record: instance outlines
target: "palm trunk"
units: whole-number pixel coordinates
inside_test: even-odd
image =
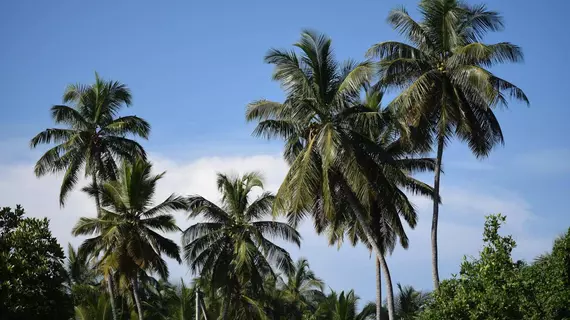
[[[382,307],[382,303],[381,282],[381,269],[379,260],[377,257],[375,265],[377,267],[375,268],[376,272],[376,320],[381,320]]]
[[[438,251],[437,230],[438,226],[439,204],[440,179],[442,159],[444,146],[444,138],[441,134],[438,138],[437,155],[435,168],[434,183],[434,188],[433,211],[431,231],[432,259],[432,274],[434,286],[434,291],[438,291],[440,281],[439,281],[438,258]]]
[[[101,207],[99,193],[97,193],[95,197],[96,206],[97,212],[97,216],[98,218],[101,217]],[[96,173],[93,173],[92,177],[92,181],[93,187],[98,187]]]
[[[143,318],[143,313],[142,308],[139,297],[138,293],[138,289],[137,280],[133,278],[130,279],[134,298],[137,310],[137,312],[139,320],[142,320]]]
[[[113,274],[109,274],[107,282],[107,287],[109,294],[110,301],[113,318],[114,320],[118,320],[117,310],[116,307],[114,296],[112,278]]]
[[[229,303],[229,296],[224,303],[222,313],[222,318],[223,320],[227,320],[228,319]]]
[[[199,320],[200,316],[200,306],[199,295],[199,291],[200,290],[196,289],[195,296],[195,320]]]
[[[353,209],[358,222],[361,226],[362,230],[366,237],[366,239],[371,246],[373,251],[376,256],[383,256],[382,250],[380,248],[373,235],[373,233],[366,219],[364,214],[361,209],[360,201],[356,197],[351,189],[343,178],[339,179],[339,180],[343,189],[344,189],[347,197],[347,199]]]
[[[389,317],[390,320],[395,320],[394,309],[394,299],[392,282],[390,272],[388,268],[388,266],[384,256],[379,256],[378,259],[385,276],[386,280],[386,287],[387,291],[386,295],[387,299],[387,305]]]

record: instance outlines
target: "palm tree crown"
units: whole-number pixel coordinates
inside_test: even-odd
[[[132,164],[124,162],[118,176],[118,180],[105,182],[99,186],[90,186],[83,189],[91,196],[100,196],[102,203],[102,216],[98,218],[81,218],[71,232],[75,235],[82,235],[97,234],[97,236],[84,241],[80,248],[83,252],[104,253],[103,262],[107,258],[111,258],[119,264],[114,269],[123,272],[137,272],[141,270],[157,272],[162,278],[168,278],[168,269],[165,261],[161,258],[161,254],[165,254],[169,257],[181,262],[179,249],[175,242],[163,236],[157,232],[171,232],[179,230],[172,215],[166,213],[175,210],[184,210],[188,207],[185,199],[173,194],[155,207],[152,200],[157,183],[165,174],[151,175],[152,164],[140,159]]]
[[[60,204],[63,205],[67,195],[77,182],[79,172],[84,166],[86,175],[91,175],[95,180],[97,175],[103,180],[115,178],[116,170],[115,159],[126,160],[133,160],[139,157],[145,158],[145,152],[141,145],[126,137],[130,135],[147,139],[150,132],[150,125],[145,120],[135,116],[117,116],[121,109],[125,106],[130,106],[132,98],[130,91],[127,86],[115,81],[105,81],[96,74],[95,84],[89,85],[76,84],[68,86],[63,97],[63,103],[71,103],[73,106],[63,105],[56,105],[51,108],[52,117],[56,124],[64,125],[66,128],[50,128],[39,133],[30,142],[30,146],[34,148],[41,144],[57,144],[47,151],[37,162],[34,169],[35,174],[39,177],[48,173],[65,172],[60,190]]]

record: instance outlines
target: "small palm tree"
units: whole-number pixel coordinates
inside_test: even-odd
[[[128,138],[129,135],[147,139],[150,132],[150,126],[145,120],[135,116],[126,116],[118,117],[118,113],[125,106],[130,106],[132,100],[130,91],[127,86],[115,81],[105,81],[96,74],[95,84],[89,85],[76,84],[68,86],[63,96],[63,104],[72,103],[72,105],[56,105],[51,108],[52,117],[56,123],[66,128],[51,128],[38,133],[30,142],[30,146],[34,148],[41,144],[57,144],[47,151],[37,162],[34,169],[35,174],[39,177],[49,173],[65,172],[61,186],[59,201],[63,207],[67,195],[77,183],[80,171],[85,167],[85,175],[91,176],[94,186],[100,180],[114,179],[116,174],[115,158],[132,161],[137,158],[146,156],[143,147],[135,141]],[[99,198],[95,198],[98,211],[100,206]]]
[[[380,74],[382,83],[387,87],[404,88],[391,104],[391,108],[399,110],[402,121],[415,127],[435,138],[437,153],[434,181],[435,199],[439,199],[440,179],[443,151],[448,141],[455,137],[467,143],[477,157],[486,157],[495,145],[504,142],[502,131],[492,109],[499,105],[507,107],[507,96],[528,103],[525,93],[513,84],[495,75],[485,68],[501,63],[522,61],[523,55],[519,47],[507,42],[488,45],[480,42],[487,32],[503,28],[503,18],[495,12],[488,11],[484,5],[471,6],[457,0],[422,0],[419,6],[423,21],[414,21],[404,8],[392,10],[387,21],[406,38],[407,43],[389,41],[376,44],[369,49],[368,55],[380,58]],[[432,266],[434,286],[436,290],[439,286],[437,231],[439,212],[439,200],[434,201],[431,236],[432,246]]]
[[[192,196],[188,198],[192,218],[200,217],[206,220],[193,225],[184,231],[182,240],[184,247],[185,258],[193,272],[210,281],[211,290],[221,290],[221,295],[224,301],[223,319],[228,319],[231,306],[232,319],[249,319],[263,317],[263,306],[254,299],[263,292],[263,283],[266,276],[273,276],[273,267],[282,272],[289,273],[293,270],[293,263],[287,251],[266,237],[276,237],[300,246],[300,234],[285,222],[259,220],[271,213],[274,197],[271,193],[265,192],[251,202],[250,195],[253,188],[264,188],[261,176],[256,173],[247,173],[240,177],[218,174],[217,185],[222,196],[221,207],[200,196]]]
[[[74,301],[74,305],[81,305],[91,300],[100,295],[100,289],[99,282],[102,276],[97,267],[97,261],[92,257],[80,255],[71,244],[68,244],[67,259],[67,263],[66,267],[68,276],[68,285]]]
[[[296,263],[293,271],[286,275],[286,281],[283,281],[279,287],[283,298],[287,303],[291,309],[295,309],[296,317],[295,319],[301,319],[303,313],[308,312],[314,312],[318,303],[324,296],[323,292],[324,286],[324,282],[316,276],[309,266],[308,260],[304,258],[300,258]]]
[[[359,298],[354,292],[354,290],[351,290],[346,293],[343,291],[339,293],[332,291],[319,306],[316,313],[312,315],[308,315],[305,319],[310,320],[372,320],[375,316],[375,305],[372,303],[367,304],[360,312],[357,311],[357,307]]]
[[[109,302],[109,298],[106,294],[102,293],[93,302],[81,304],[74,307],[75,311],[75,320],[109,320],[113,319],[113,314],[111,306]]]
[[[423,292],[415,290],[412,286],[403,286],[398,282],[397,287],[399,292],[396,297],[396,319],[403,320],[411,320],[416,319],[420,312],[421,312],[428,301],[429,295]]]
[[[185,210],[187,206],[186,200],[173,194],[155,207],[152,200],[158,180],[165,174],[151,175],[152,164],[140,159],[132,164],[125,161],[118,175],[118,180],[105,182],[101,185],[92,185],[83,189],[92,197],[100,197],[102,206],[101,210],[102,214],[100,218],[81,218],[72,231],[73,235],[97,235],[84,241],[80,248],[82,254],[103,255],[99,262],[107,277],[108,281],[112,281],[112,275],[114,271],[130,285],[136,304],[139,318],[143,317],[141,304],[138,293],[138,285],[140,273],[146,271],[156,272],[165,280],[168,276],[168,266],[161,256],[163,254],[180,262],[179,249],[178,245],[157,232],[171,232],[179,230],[172,215],[166,213],[176,210]],[[113,290],[110,289],[111,300]]]

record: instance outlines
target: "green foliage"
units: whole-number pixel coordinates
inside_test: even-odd
[[[525,279],[523,271],[525,267],[524,263],[512,261],[511,253],[516,244],[511,236],[500,236],[499,231],[500,225],[505,222],[505,217],[500,215],[492,215],[487,217],[483,237],[485,245],[478,259],[464,260],[461,266],[459,275],[442,282],[439,291],[435,292],[433,301],[422,315],[422,319],[505,319],[545,319],[532,311],[539,308],[531,283]]]
[[[570,229],[563,235],[555,240],[553,248],[551,253],[543,255],[537,258],[534,263],[523,270],[525,279],[531,286],[539,308],[535,309],[534,314],[543,319],[570,319]]]
[[[67,278],[63,263],[64,255],[63,250],[49,230],[49,221],[45,219],[28,218],[24,217],[24,209],[18,205],[14,211],[7,206],[0,211],[0,314],[3,319],[66,319],[70,317],[73,311],[72,301],[64,286]]]
[[[279,238],[300,246],[300,236],[297,230],[286,223],[275,221],[265,221],[260,219],[270,215],[274,197],[271,193],[265,192],[251,202],[249,196],[253,188],[264,188],[261,176],[256,173],[247,173],[240,177],[218,174],[217,185],[222,196],[221,207],[200,196],[192,196],[188,198],[192,218],[200,217],[206,220],[193,225],[184,231],[183,238],[185,257],[193,272],[208,280],[211,290],[220,292],[219,296],[223,299],[224,316],[233,319],[256,319],[265,317],[263,301],[263,286],[268,277],[274,277],[274,268],[289,275],[294,267],[288,252],[271,241],[268,237]]]
[[[102,80],[96,72],[95,83],[91,85],[75,84],[69,85],[63,96],[63,103],[71,103],[72,105],[56,105],[51,108],[52,117],[56,124],[65,126],[65,128],[52,128],[44,130],[31,139],[30,146],[34,148],[42,144],[57,144],[43,155],[36,163],[34,171],[38,177],[50,173],[64,172],[60,194],[60,204],[63,205],[68,194],[77,183],[80,170],[85,167],[85,174],[103,180],[109,179],[114,180],[117,173],[115,159],[126,160],[133,160],[139,157],[146,157],[146,153],[141,145],[127,136],[134,136],[148,138],[150,131],[150,125],[145,120],[135,116],[129,116],[117,117],[119,111],[125,106],[130,106],[132,98],[130,91],[126,85],[115,81]]]
[[[366,305],[359,313],[357,307],[359,297],[351,290],[345,293],[344,291],[338,293],[333,290],[318,306],[316,313],[312,314],[306,314],[305,320],[371,320],[375,318],[376,309],[374,304],[371,303]]]

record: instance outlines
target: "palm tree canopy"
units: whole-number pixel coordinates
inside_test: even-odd
[[[50,128],[41,132],[31,139],[30,145],[33,149],[42,144],[57,144],[46,152],[37,162],[34,169],[35,174],[39,177],[49,173],[64,172],[60,195],[60,204],[63,205],[68,194],[78,181],[80,169],[85,168],[85,175],[98,175],[103,179],[114,179],[117,171],[115,160],[133,160],[139,157],[146,158],[142,145],[127,137],[132,136],[147,139],[150,133],[150,124],[143,119],[136,116],[118,116],[123,107],[131,105],[132,99],[130,91],[127,86],[116,81],[107,81],[102,79],[96,74],[95,83],[91,85],[75,84],[69,85],[64,94],[63,101],[64,105],[56,105],[51,108],[51,115],[56,124],[63,128]]]
[[[279,277],[277,283],[273,285],[277,293],[278,299],[283,306],[282,307],[291,318],[296,319],[300,319],[302,315],[308,312],[315,312],[318,305],[325,297],[323,292],[324,288],[324,281],[318,278],[310,268],[307,258],[299,258],[296,262],[294,268],[290,273],[285,275],[285,279]]]
[[[356,63],[352,61],[341,64],[336,61],[332,52],[331,41],[328,37],[305,30],[296,46],[302,54],[291,51],[271,50],[265,58],[266,62],[274,65],[274,79],[280,82],[287,96],[283,103],[272,102],[264,100],[253,102],[247,108],[246,115],[247,121],[259,121],[253,134],[271,138],[282,138],[285,142],[284,158],[290,163],[290,169],[276,196],[274,213],[287,212],[291,223],[296,224],[307,215],[311,214],[315,220],[326,223],[334,215],[335,209],[334,198],[335,188],[339,189],[338,180],[350,185],[350,192],[354,192],[359,198],[366,198],[370,189],[370,183],[364,172],[365,167],[372,171],[382,162],[390,162],[384,151],[364,134],[353,126],[356,118],[366,118],[377,119],[377,113],[359,104],[361,86],[367,82],[373,70],[371,62]],[[323,231],[318,226],[317,232]]]
[[[427,303],[429,298],[428,294],[421,291],[417,291],[411,286],[403,286],[398,282],[397,287],[399,291],[395,299],[395,311],[397,319],[405,320],[409,320],[416,319],[418,315],[423,309]]]
[[[523,61],[523,53],[519,46],[509,43],[485,44],[481,42],[486,33],[503,29],[503,18],[497,13],[489,10],[483,5],[469,5],[456,0],[422,0],[419,7],[422,17],[422,21],[415,21],[404,8],[392,10],[387,21],[406,38],[407,43],[388,41],[376,44],[369,49],[368,55],[380,58],[379,68],[383,86],[403,89],[392,103],[393,107],[399,109],[405,122],[417,126],[428,126],[436,136],[447,140],[454,136],[466,142],[477,157],[487,156],[493,146],[504,141],[500,126],[492,110],[496,106],[507,106],[509,97],[528,103],[528,99],[522,90],[513,84],[491,73],[487,68],[502,63]]]
[[[90,186],[83,189],[92,197],[99,196],[102,203],[102,216],[98,218],[81,218],[71,232],[75,235],[97,235],[84,241],[80,248],[81,252],[98,254],[103,251],[102,263],[106,263],[114,270],[122,274],[131,275],[147,270],[158,273],[163,278],[168,278],[168,268],[161,256],[163,254],[180,262],[179,247],[175,242],[163,236],[158,232],[171,232],[178,231],[174,217],[167,213],[176,210],[187,210],[187,204],[184,198],[173,194],[157,205],[153,205],[153,197],[157,183],[164,174],[151,175],[152,164],[140,159],[132,164],[125,161],[118,175],[118,181],[108,181],[99,186]]]
[[[331,289],[331,292],[320,305],[316,313],[308,319],[315,320],[325,319],[330,320],[371,320],[375,318],[375,314],[376,312],[374,304],[367,304],[359,313],[357,309],[359,298],[352,289],[346,293],[343,291],[339,293]]]
[[[241,312],[252,312],[257,316],[263,313],[262,308],[254,299],[262,290],[264,279],[268,276],[274,276],[273,267],[284,273],[290,273],[293,268],[293,264],[288,252],[274,243],[269,238],[279,238],[300,246],[301,236],[295,229],[286,223],[275,221],[260,220],[271,213],[274,197],[270,192],[263,192],[257,198],[250,200],[253,188],[263,188],[263,180],[260,174],[252,172],[237,177],[218,173],[217,184],[222,197],[220,206],[198,195],[188,197],[192,218],[200,217],[205,221],[194,224],[184,231],[182,240],[184,247],[185,258],[194,273],[199,273],[202,277],[209,279],[214,290],[224,290],[224,299],[229,299],[232,305],[240,304],[247,305],[247,308],[231,308]],[[253,315],[237,314],[231,318],[247,318]]]
[[[417,223],[417,213],[415,207],[408,197],[408,193],[433,197],[433,188],[420,180],[414,178],[412,174],[433,171],[435,166],[435,159],[422,157],[426,149],[425,145],[412,145],[408,143],[408,130],[400,127],[393,110],[381,106],[382,98],[384,94],[380,85],[371,85],[367,83],[363,86],[365,99],[358,103],[368,109],[368,114],[362,114],[353,119],[354,126],[380,147],[391,160],[389,163],[383,163],[376,168],[382,170],[382,174],[376,176],[380,180],[376,183],[382,187],[368,196],[369,201],[370,225],[378,243],[386,253],[391,253],[394,249],[398,239],[403,247],[407,249],[409,242],[403,224],[403,220],[413,229]],[[353,246],[361,241],[371,248],[353,212],[354,208],[349,205],[344,193],[337,193],[335,197],[338,203],[335,219],[325,226],[330,245],[336,244],[340,246],[346,235]],[[375,172],[369,172],[367,177],[375,179]]]

